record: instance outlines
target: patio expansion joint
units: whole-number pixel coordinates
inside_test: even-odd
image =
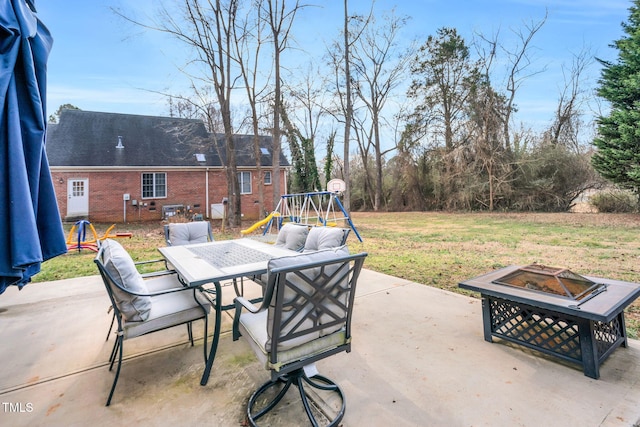
[[[387,287],[375,290],[369,291],[364,291],[359,294],[356,294],[355,298],[358,299],[366,297],[385,293],[387,294],[391,291],[404,288],[413,285],[417,283],[407,281],[402,283],[393,284]]]
[[[18,391],[24,390],[36,387],[40,385],[65,379],[80,375],[84,373],[95,371],[110,366],[110,361],[94,364],[83,368],[57,375],[40,379],[38,381],[6,387],[7,388],[0,389],[0,396],[12,393]],[[149,355],[166,351],[178,347],[182,346],[186,343],[182,342],[167,345],[150,350],[133,354],[123,357],[123,364],[128,361],[138,359]],[[203,338],[194,338],[194,343],[203,341]]]

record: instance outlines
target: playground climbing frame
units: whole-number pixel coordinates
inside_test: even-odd
[[[336,226],[339,221],[346,221],[358,239],[362,243],[362,239],[358,232],[349,215],[340,201],[338,192],[324,191],[319,192],[314,192],[282,195],[280,200],[274,211],[266,218],[255,224],[247,230],[242,230],[243,234],[247,234],[264,225],[263,235],[266,235],[272,227],[279,230],[285,221],[313,226]]]

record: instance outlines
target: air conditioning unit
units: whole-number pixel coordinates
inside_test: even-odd
[[[184,212],[184,205],[180,205],[176,204],[177,205],[163,205],[162,208],[162,217],[163,219],[167,219],[171,217]]]

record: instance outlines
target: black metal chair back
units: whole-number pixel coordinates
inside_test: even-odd
[[[342,390],[331,380],[318,374],[307,375],[306,368],[318,361],[341,352],[349,352],[351,348],[351,327],[356,285],[367,253],[350,255],[345,247],[270,260],[268,266],[268,279],[262,304],[258,309],[243,298],[236,298],[236,314],[233,327],[234,341],[242,334],[248,337],[259,359],[264,358],[265,367],[271,371],[271,380],[263,385],[250,397],[247,409],[247,417],[251,425],[256,425],[257,420],[273,409],[284,396],[291,385],[295,385],[299,390],[306,413],[313,426],[319,425],[309,401],[311,395],[318,397],[318,393],[308,393],[303,389],[307,386],[338,396],[329,399],[337,408],[332,416],[325,414],[330,426],[338,425],[344,415],[346,407]],[[241,314],[243,306],[250,312]],[[281,386],[278,392],[267,392]],[[276,394],[274,398],[265,398],[270,394]]]

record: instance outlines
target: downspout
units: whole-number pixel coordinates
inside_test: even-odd
[[[206,218],[210,218],[210,214],[209,193],[209,168],[206,168],[205,171],[205,201],[206,207],[205,205]]]
[[[289,169],[283,168],[283,173],[284,189],[283,194],[287,194],[287,187],[288,189],[287,180],[287,170]]]

